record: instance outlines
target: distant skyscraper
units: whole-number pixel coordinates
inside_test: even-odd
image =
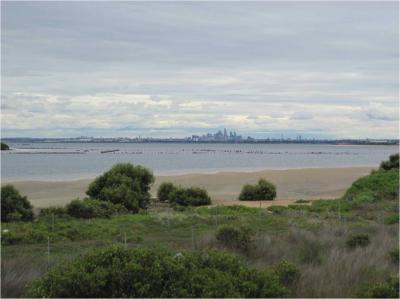
[[[224,140],[228,139],[227,138],[227,131],[225,127],[224,129]]]

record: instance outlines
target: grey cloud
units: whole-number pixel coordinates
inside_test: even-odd
[[[398,107],[398,2],[281,2],[236,3],[210,2],[195,3],[191,2],[6,2],[2,1],[2,87],[3,129],[15,134],[17,127],[22,130],[39,124],[41,134],[55,134],[52,127],[75,127],[98,134],[102,131],[95,125],[106,123],[110,131],[128,128],[134,121],[135,133],[144,135],[154,129],[161,131],[167,128],[173,134],[195,128],[230,126],[234,126],[247,132],[258,132],[273,117],[283,131],[300,121],[305,131],[312,132],[321,114],[335,126],[337,115],[319,111],[341,109],[346,105],[345,117],[354,123],[362,122],[364,133],[348,125],[348,135],[363,137],[378,120],[386,120],[387,132],[395,132],[398,119],[385,110]],[[31,122],[17,123],[18,117],[30,112]],[[307,115],[303,114],[304,105],[318,107]],[[146,101],[130,101],[141,95],[147,96]],[[370,111],[370,102],[382,104]],[[67,115],[76,121],[68,124]],[[343,134],[343,129],[338,129],[337,134]]]

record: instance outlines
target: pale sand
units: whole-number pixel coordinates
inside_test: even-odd
[[[151,190],[152,194],[155,195],[160,182],[167,181],[184,186],[197,186],[206,188],[215,204],[245,204],[251,206],[259,206],[259,202],[239,202],[237,198],[243,185],[247,183],[254,183],[260,178],[265,178],[274,183],[277,187],[277,199],[273,202],[263,202],[261,206],[265,207],[272,204],[279,204],[283,205],[291,203],[298,199],[304,199],[333,198],[341,196],[354,180],[369,173],[374,167],[349,167],[345,168],[315,168],[299,169],[277,170],[268,170],[253,172],[221,172],[213,174],[193,174],[166,176],[158,176],[154,185]],[[86,188],[93,179],[80,179],[82,180],[58,181],[30,181],[8,182],[15,186],[23,195],[27,195],[29,199],[35,207],[60,206],[65,204],[77,197],[84,197]]]

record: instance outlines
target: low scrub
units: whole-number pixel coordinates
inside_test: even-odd
[[[254,214],[260,213],[259,212],[259,208],[249,207],[241,205],[233,205],[231,206],[225,206],[207,207],[197,208],[196,212],[201,215],[215,215],[234,216]]]
[[[173,205],[177,205],[186,207],[187,206],[198,206],[207,205],[211,204],[211,199],[208,194],[206,190],[201,188],[195,187],[184,188],[180,186],[176,186],[171,183],[165,182],[160,185],[157,193],[159,201],[167,201]]]
[[[370,243],[370,239],[368,235],[366,234],[355,234],[349,236],[346,241],[346,244],[348,248],[363,247],[365,247],[369,245]]]
[[[239,200],[246,201],[254,201],[267,200],[271,200],[275,199],[276,195],[276,186],[264,179],[260,179],[257,184],[253,185],[247,184],[243,187],[241,192],[239,196]]]
[[[271,206],[267,208],[267,210],[275,214],[283,214],[288,208],[284,206]]]
[[[119,214],[126,213],[127,209],[123,206],[119,204],[114,204],[110,202],[97,200],[93,199],[86,198],[82,200],[77,199],[70,202],[66,207],[66,212],[69,216],[77,218],[110,218],[114,214]]]
[[[14,186],[10,185],[6,185],[1,187],[1,222],[24,221],[31,221],[34,219],[33,208],[31,204],[28,200],[26,196],[22,196],[19,192]]]
[[[224,225],[219,227],[216,233],[216,237],[217,241],[228,248],[246,251],[248,250],[251,242],[251,231],[247,228],[242,226],[238,227],[228,225]]]
[[[364,298],[399,298],[399,274],[392,276],[384,282],[380,282],[366,285],[360,288],[360,289],[357,293],[357,297]]]
[[[71,263],[60,265],[32,284],[27,292],[25,297],[50,297],[57,298],[73,297],[77,298],[146,297],[158,298],[163,297],[191,298],[228,297],[284,297],[289,295],[289,291],[281,281],[293,271],[261,271],[249,268],[241,259],[235,256],[213,251],[194,253],[185,252],[176,254],[162,250],[141,248],[127,250],[119,247],[113,247],[95,251]]]
[[[44,208],[40,209],[39,216],[40,218],[49,217],[66,217],[68,216],[67,211],[65,207],[47,207],[49,208]]]

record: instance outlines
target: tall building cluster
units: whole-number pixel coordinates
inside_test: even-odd
[[[213,134],[211,133],[203,134],[202,136],[196,135],[192,135],[190,139],[191,139],[191,141],[199,142],[204,141],[240,141],[242,140],[242,136],[237,134],[235,131],[229,131],[229,134],[226,128],[224,128],[223,133],[220,129],[217,133]]]

